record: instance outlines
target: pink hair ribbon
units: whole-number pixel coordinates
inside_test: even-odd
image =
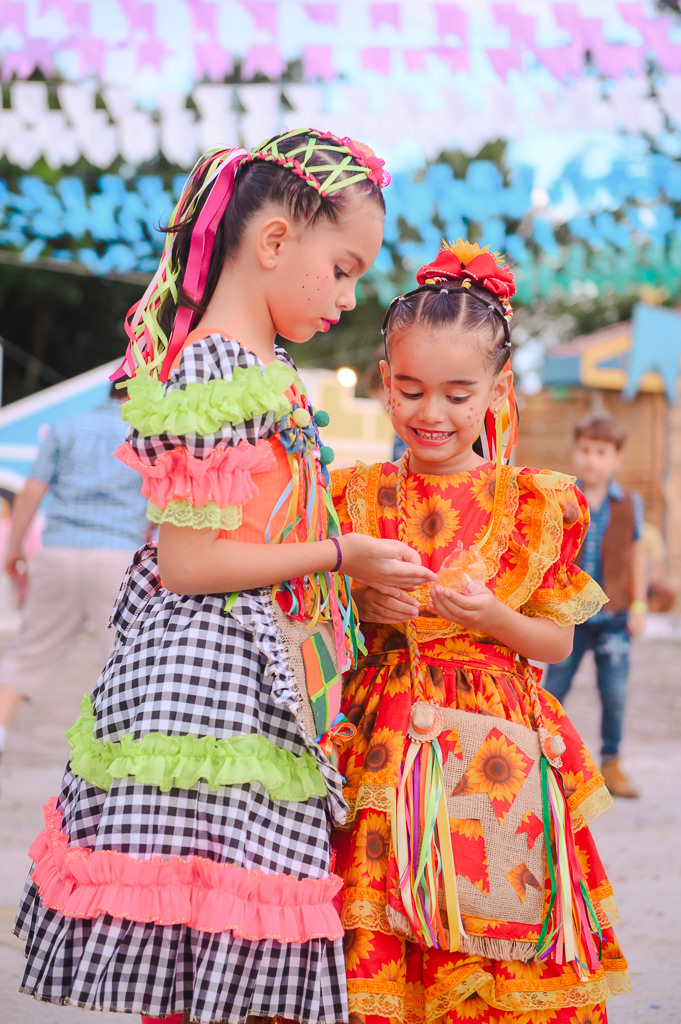
[[[204,292],[216,230],[222,218],[233,191],[236,173],[243,162],[251,157],[246,149],[234,149],[214,172],[214,183],[199,216],[191,238],[190,249],[183,284],[186,294],[195,301],[200,301]],[[158,377],[162,381],[167,379],[175,358],[189,332],[194,312],[189,306],[181,305],[178,310],[172,334]],[[210,188],[210,181],[205,185]]]

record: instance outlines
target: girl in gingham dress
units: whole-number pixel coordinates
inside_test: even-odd
[[[72,754],[59,795],[45,806],[45,828],[29,851],[34,861],[15,926],[27,945],[23,990],[45,1001],[206,1023],[275,1017],[332,1024],[347,1020],[342,932],[335,899],[341,882],[330,870],[329,828],[345,819],[342,782],[332,760],[333,742],[347,727],[337,717],[339,671],[352,664],[361,638],[355,630],[347,576],[396,594],[433,578],[406,544],[340,533],[327,488],[329,450],[320,445],[315,415],[288,354],[274,344],[275,333],[301,343],[354,307],[354,285],[374,260],[381,244],[384,210],[381,188],[389,180],[376,156],[358,144],[312,130],[286,133],[254,149],[205,153],[194,169],[171,218],[160,268],[125,324],[131,342],[121,371],[132,377],[123,414],[132,429],[117,456],[140,471],[152,521],[159,524],[158,550],[148,545],[137,553],[124,579],[111,616],[117,644],[69,736]]]

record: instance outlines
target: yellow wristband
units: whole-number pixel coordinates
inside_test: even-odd
[[[647,603],[644,601],[633,601],[630,605],[629,609],[631,613],[636,614],[643,614],[647,613],[648,607]]]

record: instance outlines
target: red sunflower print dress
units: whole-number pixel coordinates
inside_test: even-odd
[[[397,883],[391,844],[391,830],[400,770],[408,743],[407,730],[414,695],[404,626],[361,623],[368,652],[344,681],[343,711],[356,726],[355,736],[341,749],[339,767],[344,776],[350,813],[347,825],[335,833],[336,870],[344,879],[343,908],[350,1022],[405,1024],[465,1021],[511,1024],[605,1024],[605,999],[630,989],[627,966],[611,927],[617,916],[612,890],[587,825],[612,803],[600,774],[559,703],[541,688],[538,693],[546,727],[566,742],[561,775],[568,802],[576,848],[590,898],[603,932],[601,966],[581,982],[572,966],[534,959],[527,962],[425,948],[393,933],[386,910]],[[495,501],[496,467],[487,463],[463,473],[445,476],[408,474],[406,495],[407,541],[434,572],[461,542],[465,549],[479,543],[488,569],[488,584],[499,599],[520,612],[567,624],[585,621],[605,602],[603,593],[590,577],[572,564],[589,523],[587,502],[570,477],[549,471],[502,467]],[[532,728],[534,724],[526,683],[532,668],[525,659],[489,638],[424,612],[417,621],[420,655],[425,670],[426,700],[439,705],[497,716]],[[386,463],[335,472],[331,483],[343,530],[397,539],[397,466]],[[456,868],[478,886],[485,859],[484,850]],[[509,922],[494,922],[506,939],[515,938]],[[464,929],[474,931],[480,920],[463,916]],[[452,842],[480,841],[478,836],[453,835]],[[525,929],[524,939],[539,939]]]

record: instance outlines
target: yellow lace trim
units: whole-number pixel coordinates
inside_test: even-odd
[[[565,982],[563,987],[544,988],[545,982],[535,979],[515,982],[519,991],[507,991],[513,982],[497,982],[482,969],[478,968],[460,985],[453,989],[449,985],[447,990],[433,1000],[427,999],[426,1022],[434,1022],[456,1007],[461,1001],[476,993],[491,1006],[502,1011],[546,1011],[574,1007],[585,1007],[603,1003],[613,995],[632,990],[627,973],[623,978],[619,973],[606,976],[603,972],[592,980],[578,982],[568,975],[559,979],[551,979],[550,984],[555,986],[558,981]],[[537,987],[531,991],[526,991],[529,984]]]
[[[201,529],[222,530],[231,531],[239,528],[242,523],[242,506],[229,506],[222,508],[214,503],[209,503],[203,506],[195,507],[190,502],[181,500],[172,500],[164,508],[148,502],[147,515],[148,519],[155,523],[162,523],[169,522],[181,527],[190,527],[197,530]]]
[[[355,472],[355,467],[346,467],[342,469],[333,469],[330,473],[330,485],[331,495],[334,500],[342,498],[345,489],[349,480]]]
[[[509,1012],[551,1011],[569,1007],[586,1007],[604,1003],[610,997],[632,990],[626,969],[606,974],[601,974],[592,981],[578,983],[568,975],[561,979],[566,985],[549,991],[543,988],[546,982],[525,980],[514,983],[520,988],[535,983],[540,991],[499,991],[511,987],[512,982],[497,982],[482,968],[467,964],[459,973],[459,981],[450,976],[438,986],[433,986],[425,992],[425,1006],[407,996],[404,983],[397,982],[348,979],[349,1012],[388,1018],[400,1024],[435,1024],[467,999],[476,995],[493,1008]],[[549,983],[554,985],[558,979],[552,979]]]
[[[611,807],[613,800],[604,783],[601,775],[597,774],[584,786],[579,788],[568,800],[568,808],[570,812],[573,832],[577,832],[595,820],[603,813]]]
[[[414,1005],[409,1005],[403,997],[386,993],[379,994],[359,991],[354,991],[351,987],[353,983],[348,981],[348,997],[350,1014],[370,1015],[390,1018],[391,1024],[423,1024],[424,1018],[422,1004]]]
[[[620,916],[614,895],[612,894],[603,898],[598,901],[597,906],[602,912],[606,919],[608,926],[616,924],[620,920]]]
[[[487,540],[482,547],[482,552],[488,567],[488,578],[494,578],[499,571],[500,561],[507,548],[510,534],[515,524],[520,497],[520,493],[517,470],[509,466],[502,466],[499,483],[495,497],[495,506],[491,529]]]
[[[357,814],[363,810],[373,810],[381,812],[392,817],[396,809],[396,793],[394,785],[380,785],[362,786],[357,790],[344,789],[344,795],[349,807],[348,819],[344,828],[347,829],[354,821]]]
[[[602,588],[586,574],[573,579],[570,584],[572,590],[584,576],[582,589],[571,596],[562,597],[560,601],[556,602],[554,590],[538,590],[523,607],[523,613],[529,616],[549,618],[560,625],[580,624],[586,621],[598,612],[608,600]]]
[[[354,899],[343,902],[341,913],[341,922],[346,931],[352,929],[361,929],[392,936],[393,932],[387,918],[385,906],[367,899],[363,900]]]
[[[525,559],[519,558],[513,569],[500,581],[496,591],[497,599],[515,609],[520,609],[539,586],[548,568],[559,558],[563,537],[563,514],[557,491],[566,489],[573,479],[552,472],[534,474],[522,477],[525,487],[544,499],[533,502],[527,529],[524,551]]]
[[[348,514],[352,524],[353,532],[360,533],[367,533],[367,495],[368,481],[370,469],[365,463],[358,462],[352,475],[348,481],[345,493]],[[380,535],[376,532],[372,531],[376,537]]]

